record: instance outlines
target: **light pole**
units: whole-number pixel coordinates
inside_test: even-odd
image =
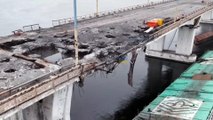
[[[96,15],[98,18],[99,12],[99,0],[96,0]]]
[[[75,65],[77,66],[79,61],[78,58],[78,31],[77,16],[77,0],[75,0],[73,1],[74,5],[73,3],[74,13],[74,36],[75,50]]]

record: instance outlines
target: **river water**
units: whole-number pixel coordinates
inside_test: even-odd
[[[71,116],[72,120],[131,120],[135,116],[159,94],[186,69],[191,65],[170,61],[160,59],[150,58],[145,57],[144,51],[139,51],[138,54],[134,53],[129,53],[125,62],[124,63],[116,64],[112,73],[107,73],[103,71],[99,71],[94,73],[90,75],[80,84],[75,84],[74,89],[72,104],[71,112]],[[199,55],[203,54],[207,50],[213,50],[213,42],[209,41],[208,44],[204,44],[199,46],[194,46],[194,53]],[[209,31],[213,31],[213,26],[208,24],[203,24],[198,29],[196,34],[201,34]],[[133,62],[136,58],[135,63]]]
[[[104,71],[98,71],[88,76],[80,83],[76,83],[74,86],[74,90],[72,102],[71,115],[71,120],[130,120],[148,104],[159,94],[173,81],[190,65],[181,63],[151,58],[146,58],[142,50],[137,52],[129,53],[126,57],[125,61],[121,63],[113,65],[111,73],[107,73]],[[1,17],[0,22],[0,36],[9,34],[12,30],[20,28],[25,25],[39,23],[43,27],[50,27],[53,19],[67,18],[71,17],[73,12],[72,7],[72,0],[22,0],[14,2],[14,0],[1,0],[0,3],[2,5],[0,13]],[[103,11],[125,7],[138,4],[143,4],[148,2],[148,0],[98,0],[100,1],[100,10]],[[81,15],[90,14],[95,12],[95,0],[78,0],[78,14]],[[201,54],[204,50],[213,49],[212,43],[199,47],[195,47],[195,52]],[[213,27],[208,25],[204,25],[200,29],[197,34],[209,31],[212,31]],[[160,1],[158,0],[149,0],[150,1]]]
[[[91,75],[84,80],[83,86],[78,84],[75,85],[72,104],[71,115],[72,120],[131,120],[138,112],[142,110],[144,106],[148,104],[151,101],[160,93],[175,79],[188,67],[188,65],[174,62],[150,58],[145,58],[144,54],[141,50],[137,56],[135,54],[132,59],[132,52],[127,57],[126,62],[117,65],[113,72],[108,74],[102,71],[97,72]],[[137,57],[134,66],[131,61],[135,56]],[[132,72],[134,74],[130,77]]]

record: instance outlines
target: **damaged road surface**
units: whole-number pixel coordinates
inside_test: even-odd
[[[23,90],[32,90],[27,88],[35,89],[42,86],[44,84],[51,84],[47,87],[39,88],[40,92],[36,91],[34,96],[32,94],[29,99],[35,97],[39,94],[53,88],[58,85],[71,79],[71,78],[78,77],[89,71],[94,70],[97,66],[104,65],[110,61],[116,61],[118,56],[126,53],[137,46],[144,43],[148,42],[144,35],[140,33],[141,26],[144,26],[144,21],[158,17],[158,18],[175,17],[176,7],[180,10],[180,14],[188,14],[203,7],[203,4],[191,4],[192,0],[185,1],[178,1],[166,2],[162,4],[157,4],[152,6],[139,8],[132,10],[123,12],[115,13],[108,15],[79,21],[79,66],[75,66],[75,54],[73,28],[73,23],[63,25],[50,28],[43,28],[37,31],[33,31],[25,32],[20,35],[12,35],[0,38],[0,56],[1,54],[0,63],[0,108],[4,108],[6,106],[6,102],[9,97]],[[25,101],[20,101],[15,105],[7,109],[0,109],[0,114],[4,113],[17,105],[24,103],[28,99],[25,96]],[[199,0],[193,0],[193,3],[199,3]],[[54,80],[57,80],[52,84],[49,83]],[[40,85],[33,86],[37,84]]]

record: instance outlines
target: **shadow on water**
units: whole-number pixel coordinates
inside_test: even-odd
[[[114,63],[112,66],[113,70],[111,73],[109,72],[98,71],[92,74],[83,81],[80,88],[77,83],[74,88],[71,116],[73,120],[130,120],[134,117],[160,93],[174,80],[190,65],[167,61],[151,58],[146,58],[143,52],[139,52],[133,51],[132,53],[127,55],[126,61],[119,63]]]

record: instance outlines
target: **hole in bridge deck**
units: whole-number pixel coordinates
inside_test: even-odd
[[[86,51],[81,50],[83,51],[79,51],[79,55],[78,53],[79,59],[82,59],[84,56],[89,54],[92,53],[92,50],[84,50]],[[66,58],[71,57],[73,57],[74,59],[75,55],[75,50],[67,50],[64,54]]]
[[[27,38],[27,39],[18,40],[14,40],[0,44],[0,48],[7,50],[11,50],[11,47],[23,44],[28,42],[32,42],[36,40],[34,39]]]
[[[111,35],[107,35],[104,37],[111,38],[117,38],[115,36]]]
[[[12,73],[16,71],[15,69],[7,69],[3,71],[6,73]]]
[[[2,58],[1,60],[0,58],[0,63],[9,62],[10,62],[10,58]]]
[[[25,53],[24,54],[24,55],[32,57],[40,58],[45,60],[49,62],[55,63],[65,58],[60,50],[60,49],[57,48],[53,46],[49,46],[47,47],[43,46],[32,50]]]
[[[74,58],[75,56],[75,50],[67,50],[60,48],[58,48],[54,46],[44,47],[45,46],[41,47],[40,47],[30,51],[26,53],[24,53],[24,55],[32,57],[40,58],[52,63],[56,63],[60,61],[61,60],[72,57]],[[82,51],[84,50],[80,51],[79,52],[79,58],[81,59],[86,55],[91,53],[91,51],[89,50]],[[79,47],[83,48],[87,48],[90,46],[85,45],[83,45]]]

